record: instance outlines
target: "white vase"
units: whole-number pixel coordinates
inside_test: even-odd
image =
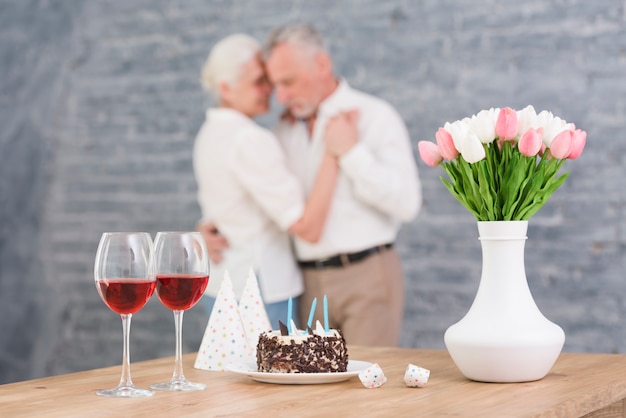
[[[444,338],[446,346],[454,362],[466,378],[486,382],[523,382],[541,379],[547,374],[554,364],[563,347],[565,335],[562,329],[547,319],[539,310],[528,287],[524,264],[524,250],[528,221],[497,221],[493,222],[477,222],[482,250],[482,273],[479,287],[472,305],[466,315],[458,322],[447,329]]]

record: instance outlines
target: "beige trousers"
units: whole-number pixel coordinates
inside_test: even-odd
[[[327,295],[328,305],[329,327],[342,330],[347,343],[353,345],[378,346],[397,346],[399,338],[404,306],[404,280],[400,260],[394,248],[370,256],[363,260],[343,267],[320,269],[303,269],[305,290],[300,299],[300,327],[306,326],[313,298],[317,298],[317,305],[313,327],[318,319],[323,325],[323,296]]]

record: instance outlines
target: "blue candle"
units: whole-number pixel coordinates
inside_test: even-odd
[[[328,310],[327,297],[325,294],[323,300],[324,320],[324,324],[325,332],[329,332],[328,314]]]
[[[293,304],[291,296],[288,301],[288,316],[287,321],[288,331],[289,335],[292,335],[292,327],[291,325]]]
[[[316,309],[317,300],[315,297],[312,302],[311,308],[307,323],[307,327],[311,328],[314,316],[314,313]]]

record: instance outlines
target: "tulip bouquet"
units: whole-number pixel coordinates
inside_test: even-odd
[[[440,178],[451,194],[458,200],[480,221],[495,221],[528,220],[546,203],[553,192],[564,183],[569,173],[557,175],[566,159],[574,160],[580,156],[586,143],[586,132],[544,110],[537,114],[531,105],[519,111],[508,108],[484,110],[469,118],[446,124],[436,132],[436,142],[420,141],[418,147],[421,158],[428,166],[435,167],[441,165],[449,178]]]

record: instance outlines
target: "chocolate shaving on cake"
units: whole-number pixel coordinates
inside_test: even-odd
[[[282,336],[288,336],[289,334],[288,328],[283,322],[279,320],[278,322],[279,324],[279,328]]]
[[[304,336],[299,344],[293,338],[287,341],[280,340],[278,336],[272,336],[265,332],[260,335],[257,347],[257,362],[258,370],[262,372],[287,373],[310,373],[343,372],[347,371],[348,357],[347,351],[342,333],[338,330],[338,335],[326,335],[322,336],[313,334],[308,336]]]

